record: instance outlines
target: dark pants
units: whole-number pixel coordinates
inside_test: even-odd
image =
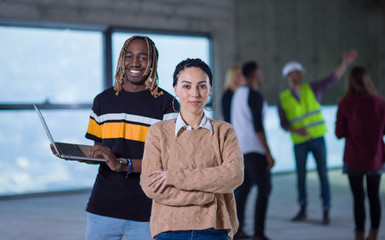
[[[365,219],[366,215],[365,210],[365,198],[364,183],[363,185],[365,175],[361,174],[359,175],[353,174],[349,174],[349,180],[354,202],[354,214],[356,227],[356,231],[365,231]],[[371,224],[371,228],[378,229],[380,224],[381,216],[381,205],[379,195],[379,190],[381,175],[366,175],[367,188],[367,192],[369,201],[370,211]]]
[[[270,171],[267,170],[267,161],[265,156],[257,153],[250,153],[244,155],[245,172],[244,177],[244,182],[237,188],[236,193],[237,215],[238,215],[239,223],[240,224],[239,229],[242,230],[244,225],[244,216],[246,201],[251,188],[253,185],[257,185],[258,189],[258,193],[255,208],[254,222],[255,232],[254,236],[264,236],[264,229],[266,213],[268,205],[268,199],[272,188],[271,183],[271,176]]]

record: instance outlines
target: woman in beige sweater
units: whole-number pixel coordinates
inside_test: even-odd
[[[204,108],[211,93],[212,81],[212,74],[208,65],[199,59],[187,59],[178,64],[174,73],[173,85],[176,96],[180,99],[181,110],[177,119],[156,123],[149,128],[146,139],[144,154],[142,162],[141,185],[147,196],[153,199],[152,212],[150,222],[152,237],[159,240],[172,239],[205,239],[226,240],[232,238],[238,227],[233,190],[242,183],[244,170],[242,153],[239,148],[238,140],[235,132],[231,125],[227,123],[210,119],[204,114]]]

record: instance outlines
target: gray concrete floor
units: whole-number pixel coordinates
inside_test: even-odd
[[[296,203],[295,174],[279,174],[273,175],[273,190],[267,215],[266,234],[273,240],[331,240],[341,240],[354,239],[354,226],[352,208],[352,200],[346,177],[340,170],[330,170],[329,174],[332,191],[331,223],[327,227],[321,224],[322,211],[319,197],[319,181],[315,172],[310,172],[307,177],[309,194],[308,215],[308,221],[299,223],[293,223],[289,221],[299,209]],[[65,193],[20,198],[0,199],[0,240],[77,240],[84,239],[84,233],[86,221],[85,207],[90,193],[89,190],[75,193]],[[257,191],[254,187],[248,200],[245,231],[250,234],[252,233],[253,207]],[[381,186],[382,213],[385,213],[385,179],[383,176]],[[383,219],[379,239],[385,240],[385,219]]]

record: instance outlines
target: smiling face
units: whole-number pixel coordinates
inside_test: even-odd
[[[198,67],[190,67],[185,69],[180,72],[177,79],[177,83],[174,88],[175,94],[179,98],[181,106],[181,113],[198,115],[202,114],[205,106],[211,93],[211,88],[208,75],[202,70]]]
[[[134,88],[137,89],[139,88],[144,90],[147,77],[145,73],[148,63],[148,51],[147,46],[145,41],[141,39],[135,39],[128,45],[126,53],[124,58],[125,74],[125,79],[124,86],[125,90]]]

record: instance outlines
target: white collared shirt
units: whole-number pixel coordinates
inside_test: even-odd
[[[177,135],[181,129],[188,130],[197,130],[201,128],[203,128],[207,129],[211,132],[211,136],[213,134],[212,127],[212,125],[205,113],[200,124],[197,129],[192,129],[192,127],[186,124],[182,118],[180,112],[176,120],[175,121],[175,136],[177,136]]]

